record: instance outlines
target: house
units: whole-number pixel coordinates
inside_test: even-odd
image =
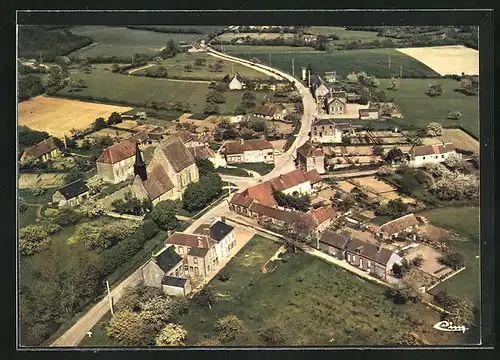
[[[345,259],[345,253],[347,245],[349,240],[347,237],[329,230],[326,230],[318,239],[317,245],[317,249],[319,249],[329,254],[334,256],[339,259]]]
[[[173,246],[166,246],[157,253],[153,255],[151,260],[146,265],[141,268],[141,275],[142,279],[147,286],[162,288],[165,293],[171,295],[179,295],[180,291],[184,294],[190,293],[190,284],[186,278],[183,263],[182,257],[177,254]],[[180,278],[186,279],[187,281],[175,280]],[[168,279],[171,277],[176,278],[177,279]]]
[[[236,246],[236,240],[235,242],[236,234],[233,226],[226,224],[222,219],[214,221],[212,224],[203,224],[198,227],[194,232],[195,234],[199,234],[208,236],[216,242],[215,246],[219,259],[223,259],[229,255],[231,250]]]
[[[265,226],[273,225],[279,228],[284,228],[297,221],[300,221],[306,215],[302,213],[295,211],[289,211],[276,208],[257,203],[253,203],[249,209],[249,217],[257,219],[258,223]]]
[[[21,162],[30,161],[41,161],[43,162],[61,155],[61,151],[56,144],[55,139],[51,137],[40,142],[35,145],[25,149],[22,154],[21,158]]]
[[[444,143],[446,144],[438,145],[416,146],[410,150],[410,158],[408,162],[409,166],[416,167],[420,167],[426,165],[444,162],[452,154],[461,157],[461,154],[458,154],[453,143]]]
[[[209,140],[205,136],[201,136],[197,134],[194,134],[188,131],[182,129],[177,131],[172,135],[179,137],[187,148],[194,146],[202,146],[207,145]]]
[[[334,209],[330,206],[323,206],[325,207],[320,207],[316,209],[312,208],[308,213],[316,227],[316,231],[320,234],[332,226],[333,220],[338,216]]]
[[[402,261],[402,257],[390,250],[377,245],[365,242],[355,238],[349,240],[345,249],[345,254],[347,262],[352,265],[360,268],[368,272],[385,280],[392,269],[393,263],[399,263]]]
[[[60,188],[56,190],[52,197],[52,202],[58,204],[59,208],[66,207],[71,207],[82,203],[89,198],[89,189],[83,180],[79,179]]]
[[[215,268],[212,264],[212,256],[213,252],[208,248],[192,248],[188,251],[186,259],[187,261],[188,270],[190,277],[199,278],[204,278],[208,276]]]
[[[199,234],[194,234],[175,232],[164,241],[166,246],[172,245],[177,253],[184,259],[185,259],[189,251],[193,248],[202,248],[211,249],[215,246],[215,241],[208,236]],[[215,254],[215,248],[214,251]]]
[[[228,164],[241,163],[254,163],[259,162],[270,163],[274,163],[274,150],[270,142],[263,139],[246,140],[240,139],[242,140],[228,141],[224,146],[224,150],[225,158]]]
[[[136,143],[129,138],[121,142],[113,145],[112,145],[105,149],[96,161],[97,168],[99,176],[103,181],[115,184],[121,182],[134,175],[134,165],[136,149]]]
[[[194,158],[208,159],[209,160],[215,165],[216,165],[216,155],[214,151],[206,145],[201,145],[203,146],[194,146],[188,147],[188,149],[191,154]]]
[[[364,120],[378,120],[379,118],[379,110],[376,108],[368,108],[364,109],[360,109],[358,110],[359,114],[359,119]]]
[[[302,40],[307,43],[315,42],[317,41],[317,37],[316,35],[308,34],[303,34],[302,36]]]
[[[205,49],[201,47],[201,46],[197,44],[193,44],[188,50],[189,53],[191,53],[204,52],[205,50]]]
[[[333,89],[330,89],[329,95],[325,99],[325,107],[327,114],[334,115],[342,115],[346,114],[347,110],[347,98],[345,92],[333,92]]]
[[[297,148],[297,159],[298,167],[306,171],[315,169],[320,174],[325,174],[324,162],[325,156],[322,150],[316,147],[309,141],[308,141],[301,146],[302,147]]]
[[[325,72],[324,77],[325,82],[330,83],[336,83],[337,81],[337,75],[336,71],[332,71],[330,72]]]
[[[412,234],[412,238],[415,240],[416,236],[414,232],[418,226],[419,222],[415,215],[411,213],[390,221],[380,226],[380,227],[376,232],[377,236],[382,239],[393,239],[401,235],[408,234]]]
[[[312,191],[312,184],[310,180],[302,169],[298,169],[288,173],[282,174],[272,179],[268,180],[268,182],[271,187],[273,191],[280,191],[287,195],[291,195],[295,193],[302,194],[310,194]]]
[[[311,141],[314,143],[342,143],[342,131],[333,120],[329,119],[320,119],[315,121],[314,121],[311,127]]]
[[[287,108],[283,104],[279,103],[269,104],[263,105],[257,108],[254,113],[255,116],[270,120],[283,120],[288,113]]]
[[[361,99],[361,95],[359,95],[355,93],[346,93],[347,104],[348,103],[358,103]]]
[[[226,76],[223,80],[224,81],[228,84],[228,88],[231,90],[240,90],[246,87],[246,81],[242,76],[237,73],[233,74],[231,74]]]

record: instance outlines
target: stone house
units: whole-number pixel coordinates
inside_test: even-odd
[[[322,150],[316,147],[309,141],[308,141],[301,146],[302,147],[297,148],[297,163],[298,167],[306,171],[309,171],[314,169],[320,174],[325,174],[324,162],[325,156]]]
[[[379,239],[386,240],[390,240],[395,238],[401,235],[410,235],[413,240],[415,240],[416,236],[415,232],[418,228],[419,222],[415,215],[411,213],[390,221],[380,226],[376,231],[376,235]]]
[[[372,274],[386,280],[391,270],[394,263],[401,263],[402,257],[390,250],[377,245],[365,242],[355,238],[349,240],[345,249],[345,254],[347,262],[352,265],[360,268],[366,271],[370,274]]]
[[[329,230],[327,230],[318,238],[317,243],[317,248],[327,253],[336,257],[336,258],[344,260],[345,259],[345,255],[347,244],[349,240],[346,236],[339,234]]]
[[[22,154],[20,158],[21,162],[30,161],[39,161],[44,162],[50,159],[56,158],[61,155],[61,151],[57,146],[55,142],[54,138],[51,137],[40,142],[35,145],[25,149]]]
[[[342,115],[346,114],[347,109],[347,100],[345,96],[343,97],[327,98],[325,102],[325,106],[327,114],[334,115]]]
[[[269,120],[283,120],[288,113],[287,108],[283,104],[279,103],[269,104],[263,105],[257,108],[254,113],[255,116]]]
[[[208,248],[191,248],[188,252],[186,258],[188,268],[188,272],[190,277],[199,278],[204,278],[208,276],[210,272],[216,268],[212,264],[212,257],[213,251]]]
[[[157,253],[153,255],[151,260],[141,268],[142,279],[147,286],[162,288],[165,293],[169,295],[187,295],[191,290],[190,282],[185,276],[182,257],[177,254],[173,246],[167,246]]]
[[[214,221],[212,224],[203,224],[198,227],[193,233],[208,236],[215,242],[215,246],[219,259],[222,259],[228,256],[233,248],[236,246],[236,234],[234,228],[226,223],[223,219]]]
[[[230,141],[226,142],[223,146],[223,150],[227,164],[244,163],[255,163],[259,162],[270,163],[274,163],[274,149],[272,145],[269,141],[262,139],[246,140],[240,139],[242,140]]]
[[[193,272],[190,272],[189,266],[190,266],[188,254],[193,249],[207,249],[210,253],[208,258],[204,258],[210,261],[203,266],[209,266],[206,271],[209,271],[218,265],[220,261],[217,253],[217,249],[215,248],[216,242],[208,236],[200,234],[192,234],[176,232],[165,240],[166,246],[173,246],[177,254],[183,259],[184,269],[186,273],[193,274]],[[194,261],[192,263],[194,272]],[[194,256],[192,252],[191,258]],[[197,272],[201,272],[199,268]]]
[[[70,207],[78,205],[86,201],[89,197],[89,188],[81,178],[56,190],[52,196],[52,202],[57,204],[61,208],[66,207]]]
[[[440,145],[414,146],[410,151],[410,158],[407,164],[412,167],[420,167],[431,164],[440,163],[444,162],[452,154],[461,157],[461,154],[458,154],[453,143],[447,143]]]
[[[282,229],[297,221],[301,220],[305,216],[302,212],[284,210],[268,206],[257,203],[254,203],[250,206],[248,216],[257,220],[259,224],[264,226],[272,224],[274,226]]]
[[[136,149],[136,142],[128,139],[119,143],[112,145],[105,149],[96,161],[97,168],[99,176],[104,182],[112,183],[115,184],[126,180],[134,175],[134,164]]]
[[[334,209],[330,206],[323,206],[325,207],[320,207],[316,209],[312,208],[308,213],[308,214],[312,219],[315,225],[317,233],[319,234],[325,231],[332,226],[334,219],[338,216]]]
[[[311,141],[314,143],[342,143],[342,137],[343,131],[339,128],[335,122],[330,119],[320,119],[315,121],[314,121],[311,127]]]

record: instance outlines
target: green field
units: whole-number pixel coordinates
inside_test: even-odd
[[[399,120],[406,124],[410,124],[424,128],[431,122],[438,122],[444,125],[459,125],[479,137],[479,98],[476,96],[469,96],[454,91],[458,82],[452,79],[402,79],[400,89],[388,93],[395,98],[395,102],[400,108],[405,119]],[[430,83],[435,84],[442,84],[443,92],[442,96],[430,97],[425,94]],[[450,111],[458,111],[462,112],[462,117],[458,120],[450,120],[446,118]],[[380,89],[386,89],[389,80],[381,80]]]
[[[449,240],[448,243],[455,249],[465,255],[466,261],[466,269],[455,276],[432,289],[432,292],[437,292],[441,290],[446,290],[458,296],[468,296],[479,308],[480,302],[480,266],[479,261],[476,257],[479,253],[479,235],[480,231],[479,212],[479,208],[475,207],[463,207],[453,208],[450,207],[446,208],[439,208],[419,213],[419,215],[425,216],[432,224],[443,228],[451,230],[464,237],[467,241],[458,241]]]
[[[223,45],[224,52],[230,54],[244,54],[250,58],[258,54],[278,53],[323,53],[318,51],[311,47],[305,47],[283,46],[259,45]],[[213,47],[219,50],[222,49],[220,45],[214,45]]]
[[[340,39],[338,40],[350,40],[367,39],[374,40],[377,36],[377,32],[369,31],[359,31],[347,30],[343,27],[327,26],[310,26],[303,30],[306,33],[310,33],[316,35],[322,35],[326,36],[331,35],[337,35]]]
[[[437,334],[431,330],[431,326],[439,320],[439,315],[421,305],[396,305],[385,295],[385,289],[363,280],[333,265],[328,264],[319,259],[303,253],[287,254],[274,272],[263,274],[260,269],[279,246],[273,242],[257,235],[236,255],[226,267],[231,277],[226,283],[215,279],[211,282],[218,297],[215,305],[209,311],[192,306],[182,321],[188,333],[187,345],[193,345],[205,338],[213,338],[212,327],[217,318],[228,315],[237,315],[247,326],[247,333],[238,341],[226,344],[244,346],[263,345],[257,335],[257,330],[264,325],[276,324],[285,329],[287,339],[285,344],[300,346],[314,345],[327,346],[365,344],[388,344],[392,335],[399,331],[410,330],[419,332],[418,326],[422,324],[423,336],[433,343],[450,343],[463,340],[459,335]]]
[[[137,76],[128,76],[109,72],[104,70],[94,69],[91,74],[77,73],[71,73],[71,78],[76,80],[80,79],[84,79],[88,87],[77,93],[80,95],[97,97],[104,97],[112,101],[118,101],[122,100],[137,104],[142,104],[154,101],[169,103],[179,101],[187,101],[191,106],[191,112],[203,112],[206,104],[206,95],[209,90],[207,83],[197,83],[174,81],[170,81],[166,79],[149,78]],[[243,92],[239,91],[225,91],[226,103],[220,105],[220,112],[226,114],[231,114],[238,106]],[[263,92],[256,92],[256,103],[260,103],[266,94]],[[71,97],[72,93],[68,92],[64,89],[59,92],[60,95]]]
[[[172,39],[178,44],[182,42],[188,44],[196,41],[206,36],[206,34],[181,34],[161,33],[143,30],[135,30],[122,27],[94,26],[78,26],[70,28],[70,31],[77,35],[88,36],[94,40],[95,44],[76,51],[70,54],[71,57],[123,56],[131,56],[137,53],[153,54],[159,53],[169,40]]]
[[[368,74],[380,78],[389,78],[392,76],[399,76],[400,66],[403,65],[403,77],[421,78],[426,77],[436,77],[438,74],[422,63],[409,56],[401,53],[393,49],[363,49],[359,50],[341,50],[330,52],[295,52],[271,53],[271,65],[284,71],[291,72],[291,62],[294,58],[295,74],[300,74],[300,69],[311,63],[313,72],[321,75],[328,71],[336,71],[339,76],[344,77],[353,71],[364,71]],[[265,65],[269,65],[269,54],[266,52],[252,52],[250,57],[246,51],[232,52],[236,55],[244,58],[255,57],[259,59]],[[389,69],[389,55],[390,57],[391,66]]]
[[[242,76],[251,79],[269,79],[270,77],[258,71],[252,69],[246,66],[228,61],[223,61],[222,72],[211,72],[208,68],[210,64],[214,65],[219,59],[216,58],[205,53],[181,53],[172,58],[166,59],[155,63],[150,69],[154,70],[155,67],[162,66],[167,69],[169,77],[176,77],[212,80],[221,80],[228,74],[232,72],[238,73]],[[196,67],[195,62],[198,58],[206,61],[205,65]],[[148,69],[143,69],[134,73],[134,75],[145,75]],[[192,71],[188,72],[183,68],[187,65],[192,65]]]

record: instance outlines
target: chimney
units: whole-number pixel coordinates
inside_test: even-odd
[[[209,237],[211,236],[211,233],[210,228],[206,227],[202,229],[202,234]]]
[[[226,223],[226,217],[225,216],[221,216],[221,220],[220,221],[224,223]]]
[[[240,143],[243,144],[244,142],[244,140],[242,139],[240,139]]]

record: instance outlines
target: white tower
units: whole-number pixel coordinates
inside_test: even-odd
[[[306,71],[307,71],[306,67],[302,67],[301,70],[302,70],[301,74],[301,78],[304,82],[306,79]]]

